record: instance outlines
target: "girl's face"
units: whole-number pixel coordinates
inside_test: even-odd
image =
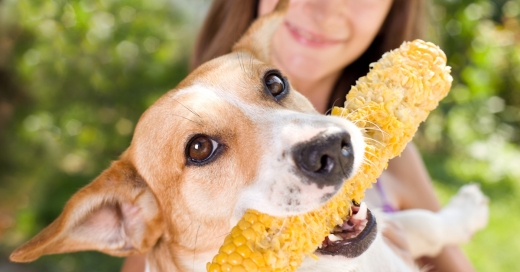
[[[273,61],[283,72],[288,74],[292,80],[302,80],[307,81],[320,80],[332,75],[337,75],[343,68],[351,63],[364,53],[378,33],[389,11],[393,0],[291,0],[290,5],[285,21],[276,32],[273,38]],[[273,10],[278,0],[259,0],[259,16],[263,15]]]

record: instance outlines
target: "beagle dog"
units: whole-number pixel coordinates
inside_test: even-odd
[[[91,183],[73,195],[58,218],[31,240],[17,249],[9,258],[15,262],[30,262],[43,255],[88,250],[95,250],[116,256],[146,253],[146,271],[206,271],[206,265],[218,251],[225,236],[248,208],[275,216],[288,216],[308,212],[328,201],[363,162],[365,144],[360,130],[352,123],[342,118],[320,115],[307,99],[292,88],[287,79],[270,62],[270,37],[283,19],[289,2],[281,0],[274,12],[258,19],[234,47],[231,53],[207,62],[194,71],[175,88],[164,95],[141,116],[128,149]],[[380,230],[386,219],[401,222],[408,239],[413,256],[433,255],[445,245],[467,241],[472,234],[486,224],[487,214],[485,198],[475,185],[463,189],[440,213],[417,210],[405,211],[377,217]],[[344,220],[361,227],[335,250],[321,249],[316,254],[321,258],[305,260],[299,271],[415,271],[393,252],[377,231],[375,218],[361,204],[356,215]]]

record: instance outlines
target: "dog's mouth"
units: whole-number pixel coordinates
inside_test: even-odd
[[[325,255],[330,255],[334,256],[339,255],[349,258],[353,258],[357,257],[367,250],[376,237],[377,231],[377,224],[375,218],[367,208],[364,202],[360,206],[352,205],[352,215],[345,219],[342,225],[338,225],[334,229],[324,240],[316,252]]]

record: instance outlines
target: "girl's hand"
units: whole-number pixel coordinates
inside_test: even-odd
[[[392,250],[405,262],[408,266],[413,267],[415,266],[414,260],[411,255],[409,251],[409,245],[407,240],[404,234],[401,226],[396,222],[387,221],[383,230],[383,237]]]

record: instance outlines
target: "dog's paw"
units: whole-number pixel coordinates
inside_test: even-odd
[[[462,187],[454,197],[450,201],[441,212],[450,218],[450,220],[454,220],[456,224],[454,224],[452,231],[457,235],[460,242],[468,242],[469,240],[475,232],[484,228],[488,224],[489,214],[488,199],[481,191],[477,184],[469,184]]]

